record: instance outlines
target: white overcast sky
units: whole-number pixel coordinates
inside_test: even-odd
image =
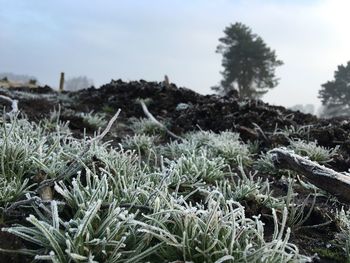
[[[319,105],[318,92],[322,83],[332,79],[337,66],[350,60],[350,0],[269,0],[265,1],[235,0],[113,0],[62,0],[58,1],[32,0],[0,0],[0,72],[9,72],[36,76],[41,83],[58,86],[59,74],[62,70],[69,76],[85,75],[93,79],[97,87],[113,79],[134,80],[142,79],[161,81],[166,73],[172,82],[204,94],[211,93],[210,87],[217,84],[221,78],[221,55],[215,53],[219,38],[223,36],[223,29],[231,23],[241,22],[252,28],[253,32],[261,36],[270,47],[276,51],[278,58],[284,61],[284,65],[277,70],[277,75],[280,79],[280,84],[263,97],[265,101],[286,106],[311,103]]]

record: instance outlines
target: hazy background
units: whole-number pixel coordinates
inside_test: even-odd
[[[281,79],[279,85],[264,96],[265,101],[286,106],[310,103],[320,105],[317,95],[321,84],[333,78],[333,73],[337,66],[350,60],[350,36],[348,28],[350,24],[350,1],[344,0],[276,0],[272,1],[196,0],[175,0],[171,1],[151,0],[127,0],[123,1],[103,0],[98,1],[76,0],[45,1],[41,0],[0,0],[0,72],[11,72],[36,76],[41,83],[57,87],[61,70],[66,72],[67,77],[84,75],[94,80],[96,87],[113,79],[134,80],[142,79],[162,81],[165,73],[177,86],[185,86],[204,94],[213,92],[209,88],[221,81],[221,55],[214,52],[225,27],[234,22],[241,22],[252,28],[253,32],[261,36],[269,47],[276,50],[277,56],[286,63],[277,69],[277,76]]]

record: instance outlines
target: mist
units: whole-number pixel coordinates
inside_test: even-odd
[[[1,29],[0,40],[0,72],[12,72],[36,77],[40,82],[58,88],[59,73],[64,71],[67,77],[88,76],[97,87],[113,79],[134,80],[142,79],[161,81],[166,73],[173,83],[190,88],[202,94],[212,93],[211,87],[218,84],[221,79],[221,56],[214,51],[226,25],[239,21],[246,24],[262,37],[284,63],[282,67],[278,68],[276,74],[280,79],[279,85],[262,97],[267,102],[291,107],[296,104],[308,104],[321,105],[317,95],[321,84],[332,78],[336,66],[347,61],[350,57],[350,37],[346,33],[350,18],[345,14],[350,7],[350,3],[342,0],[330,1],[214,1],[114,1],[61,1],[57,2],[29,1],[1,1],[0,20]]]

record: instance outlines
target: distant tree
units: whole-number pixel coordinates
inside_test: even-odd
[[[345,106],[333,106],[321,105],[318,112],[318,116],[322,118],[328,118],[344,116],[350,116],[350,109]]]
[[[350,60],[346,66],[342,65],[339,65],[337,70],[334,73],[334,80],[325,83],[321,85],[322,87],[320,91],[318,96],[321,100],[324,107],[325,105],[324,115],[329,117],[343,115],[350,115]]]
[[[275,52],[266,45],[262,38],[252,33],[251,29],[242,23],[234,23],[224,29],[225,36],[219,39],[220,44],[217,47],[216,52],[223,55],[222,64],[224,71],[221,72],[223,79],[220,84],[221,85],[211,88],[224,95],[233,89],[237,90],[241,98],[259,98],[269,90],[278,84],[278,80],[275,76],[275,68],[283,64],[283,61],[277,59]]]
[[[90,87],[93,86],[93,81],[85,76],[81,76],[77,77],[72,77],[65,81],[65,84],[64,89],[68,91],[75,91],[85,89]]]
[[[31,85],[36,85],[37,84],[37,80],[35,79],[31,79],[27,82]]]
[[[37,78],[33,76],[23,75],[7,72],[1,72],[0,74],[0,78],[2,79],[6,78],[8,81],[21,83],[24,84],[28,83],[31,79],[37,79]]]

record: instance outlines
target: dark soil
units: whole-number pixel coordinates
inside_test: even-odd
[[[328,147],[340,146],[340,154],[328,166],[336,171],[346,172],[350,167],[350,119],[319,119],[313,115],[292,111],[280,106],[272,106],[259,100],[246,100],[242,101],[233,93],[225,97],[219,97],[215,95],[200,95],[189,89],[177,87],[173,84],[165,87],[162,83],[141,81],[124,82],[120,80],[114,80],[98,89],[93,88],[71,93],[58,94],[47,86],[29,91],[32,96],[27,98],[19,95],[15,91],[28,92],[26,88],[7,90],[0,89],[0,94],[12,97],[19,100],[19,109],[32,120],[38,120],[49,115],[50,111],[61,105],[61,120],[70,121],[70,128],[80,137],[85,127],[90,134],[94,132],[93,127],[89,127],[80,117],[75,116],[71,112],[102,112],[111,117],[119,107],[122,111],[118,121],[119,125],[117,129],[118,139],[131,131],[122,125],[131,117],[144,118],[145,116],[139,103],[139,98],[147,101],[149,111],[159,120],[166,124],[170,130],[176,134],[180,134],[187,131],[203,129],[217,132],[227,130],[238,132],[244,141],[257,141],[259,145],[259,151],[266,151],[276,146],[288,145],[288,139],[295,138],[312,141],[317,140],[320,145]],[[292,233],[291,239],[305,254],[312,255],[317,252],[320,259],[315,262],[342,262],[342,252],[337,250],[332,243],[338,230],[334,222],[321,227],[303,228]],[[316,207],[305,225],[309,226],[326,223],[329,219],[328,215],[334,214],[335,209],[345,205],[330,200],[325,197],[319,197],[316,201]],[[0,232],[0,243],[2,248],[17,248],[23,245],[20,241],[11,235]],[[1,255],[0,262],[24,262],[22,257],[12,255]],[[247,213],[264,213],[263,208],[255,207],[247,202]],[[286,192],[286,186],[281,185],[277,180],[273,185],[277,193]],[[300,200],[304,200],[309,193],[302,189],[298,190]],[[288,138],[275,131],[288,128],[290,130]],[[181,109],[177,106],[181,103],[187,104]],[[306,207],[310,208],[312,199]]]
[[[1,248],[4,249],[10,250],[21,249],[26,248],[22,240],[17,237],[6,232],[4,232],[0,231],[0,240]],[[25,263],[26,262],[30,262],[28,258],[23,255],[15,253],[4,253],[0,252],[0,263],[21,262]],[[0,228],[5,226],[4,225],[0,225]]]

